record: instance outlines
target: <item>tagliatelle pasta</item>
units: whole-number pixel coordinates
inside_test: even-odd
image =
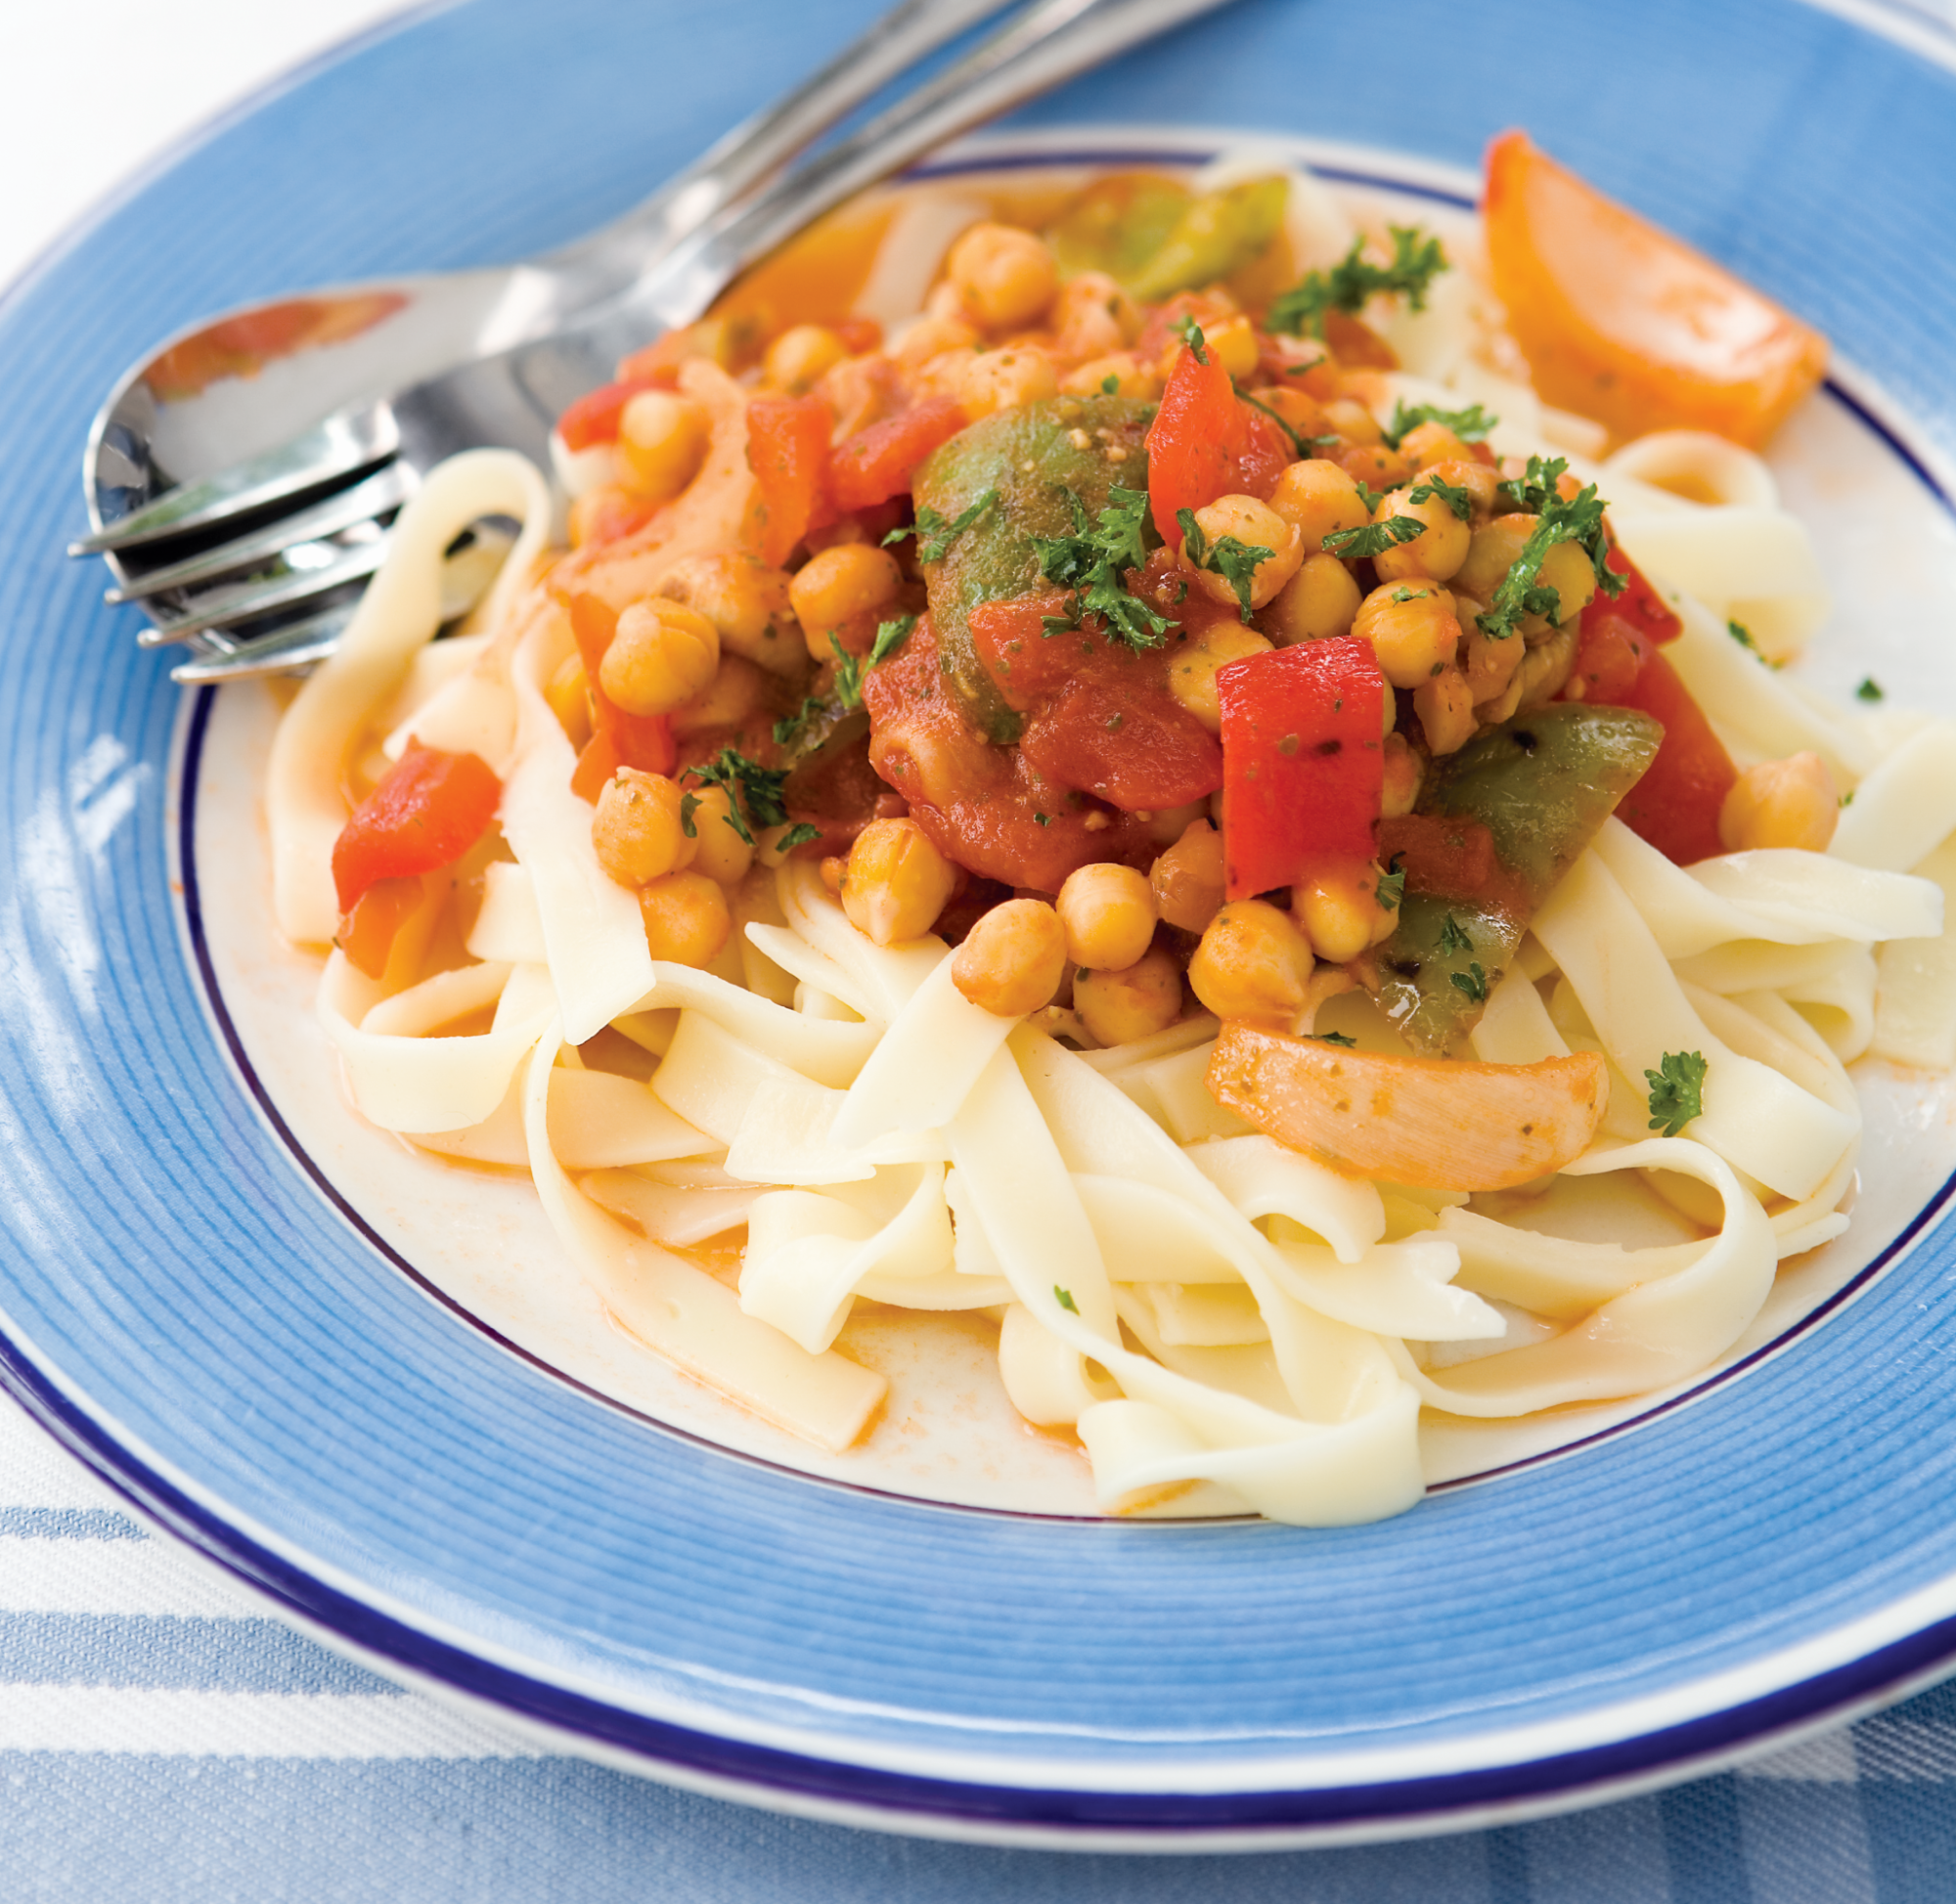
[[[1844,1231],[1864,1122],[1847,1063],[1956,1060],[1956,965],[1943,918],[1956,879],[1956,732],[1932,722],[1898,745],[1767,666],[1803,643],[1827,607],[1808,539],[1751,448],[1677,426],[1623,442],[1530,389],[1489,282],[1416,230],[1357,227],[1320,182],[1247,157],[1195,180],[1102,180],[996,223],[976,187],[909,199],[866,278],[807,313],[768,304],[767,273],[564,417],[556,446],[574,546],[552,550],[553,492],[522,458],[479,451],[440,466],[407,508],[342,648],[303,686],[278,730],[267,792],[279,926],[326,955],[316,1008],[360,1116],[444,1161],[527,1173],[559,1245],[632,1339],[785,1434],[833,1454],[873,1434],[886,1380],[846,1352],[859,1311],[980,1316],[998,1331],[998,1382],[1028,1424],[1076,1439],[1103,1512],[1347,1525],[1406,1510],[1425,1490],[1420,1427],[1618,1402],[1696,1378],[1746,1337],[1786,1262]],[[462,634],[439,629],[443,553],[486,514],[523,525],[492,596]],[[1298,1136],[1303,1102],[1350,1117],[1429,1183],[1355,1167],[1329,1114]],[[1400,1142],[1409,1081],[1441,1076],[1453,1122]],[[1600,1241],[1554,1214],[1635,1205],[1640,1241]],[[1241,1088],[1242,1031],[1258,1033],[1291,1094]],[[1545,1175],[1513,1160],[1568,1129]]]

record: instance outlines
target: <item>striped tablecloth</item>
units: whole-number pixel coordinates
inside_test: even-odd
[[[655,1898],[666,1904],[974,1904],[977,1899],[1141,1904],[1200,1897],[1218,1904],[1928,1904],[1956,1901],[1956,1687],[1939,1689],[1863,1723],[1672,1792],[1532,1825],[1378,1847],[1262,1855],[1145,1858],[977,1849],[812,1824],[686,1794],[547,1751],[493,1719],[398,1689],[280,1625],[247,1592],[165,1536],[155,1536],[10,1403],[0,1399],[0,1899],[210,1904],[223,1900],[402,1900],[404,1904],[596,1904]]]

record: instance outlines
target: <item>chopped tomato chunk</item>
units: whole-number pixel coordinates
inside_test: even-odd
[[[1601,194],[1538,151],[1521,131],[1498,137],[1489,149],[1484,207],[1486,238],[1494,286],[1540,392],[1549,402],[1590,416],[1624,437],[1666,427],[1703,427],[1754,448],[1763,443],[1826,371],[1826,338],[1711,260]]]
[[[1733,762],[1686,686],[1662,653],[1649,653],[1632,687],[1617,702],[1652,715],[1664,724],[1664,739],[1652,764],[1620,804],[1617,813],[1632,830],[1680,865],[1722,853],[1717,824],[1722,802],[1738,777]]]
[[[1223,839],[1227,898],[1233,900],[1297,883],[1333,866],[1372,860],[1383,786],[1385,684],[1371,645],[1346,637],[1310,642],[1230,662],[1217,672],[1223,760]]]
[[[747,458],[757,483],[762,510],[761,556],[770,564],[779,566],[809,529],[833,516],[826,495],[830,436],[834,423],[833,411],[818,397],[768,397],[752,399],[747,408],[748,442]]]
[[[1614,598],[1598,591],[1581,615],[1578,650],[1562,698],[1623,705],[1653,648],[1674,641],[1683,628],[1680,620],[1621,548],[1613,546],[1605,559],[1611,568],[1628,579],[1622,594]]]
[[[1182,534],[1177,511],[1203,508],[1227,493],[1267,498],[1292,452],[1277,425],[1238,398],[1228,373],[1211,352],[1207,364],[1199,363],[1192,351],[1184,348],[1177,360],[1147,438],[1149,496],[1154,524],[1170,550],[1179,550]]]
[[[913,470],[938,447],[964,428],[967,420],[961,405],[952,398],[934,398],[856,433],[833,450],[830,465],[830,491],[836,510],[846,513],[881,503],[910,491]]]
[[[469,850],[494,819],[503,790],[497,777],[476,755],[442,752],[411,741],[400,760],[352,814],[334,844],[332,865],[341,914],[351,913],[368,889],[380,881],[413,877],[451,863]]]
[[[633,397],[648,389],[673,387],[672,376],[656,377],[636,377],[605,384],[573,401],[560,415],[556,427],[566,448],[574,453],[596,445],[616,442],[623,411]]]

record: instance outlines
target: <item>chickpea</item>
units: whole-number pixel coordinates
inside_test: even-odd
[[[1124,352],[1138,334],[1141,324],[1139,312],[1115,280],[1105,273],[1088,270],[1071,279],[1060,290],[1051,317],[1060,357],[1075,361]]]
[[[1262,900],[1248,899],[1223,905],[1207,926],[1188,967],[1188,979],[1203,1006],[1224,1019],[1290,1020],[1303,1007],[1314,963],[1311,944],[1287,912]]]
[[[1054,908],[1042,901],[1023,897],[1000,904],[982,914],[953,954],[952,981],[964,999],[997,1017],[1019,1017],[1047,1005],[1057,992],[1066,972],[1066,935]]]
[[[1429,751],[1437,757],[1456,751],[1474,734],[1477,724],[1471,689],[1462,674],[1450,665],[1413,689],[1414,710],[1421,722]]]
[[[1261,620],[1265,631],[1281,645],[1349,634],[1362,598],[1347,565],[1331,553],[1318,553],[1308,555],[1291,581],[1271,599]]]
[[[706,412],[699,403],[666,390],[643,390],[631,398],[620,416],[617,451],[624,481],[643,499],[664,502],[678,496],[691,481],[705,458],[710,432]]]
[[[1034,234],[1008,225],[986,222],[968,228],[952,247],[947,262],[947,278],[957,290],[965,313],[983,329],[998,331],[1029,327],[1046,312],[1059,288],[1057,266],[1045,243]]]
[[[1579,632],[1577,622],[1553,628],[1539,644],[1530,644],[1509,690],[1516,697],[1510,712],[1543,705],[1564,687],[1573,668]],[[1494,718],[1490,707],[1489,718]]]
[[[1415,483],[1383,496],[1374,513],[1374,521],[1383,522],[1402,515],[1428,524],[1414,540],[1388,548],[1375,558],[1375,570],[1381,582],[1422,577],[1445,582],[1457,571],[1466,558],[1471,541],[1470,524],[1459,517],[1445,497],[1436,492],[1415,503],[1411,493],[1421,486]]]
[[[1377,421],[1366,407],[1350,396],[1338,396],[1322,405],[1324,419],[1329,428],[1355,447],[1377,446],[1383,441],[1383,432]]]
[[[1268,603],[1299,569],[1306,552],[1297,528],[1265,504],[1247,495],[1227,495],[1192,512],[1210,552],[1228,537],[1248,548],[1266,548],[1273,553],[1257,562],[1251,577],[1249,606],[1254,610]],[[1230,577],[1210,566],[1195,566],[1186,541],[1180,553],[1180,564],[1193,586],[1223,606],[1240,606],[1240,598]]]
[[[1206,797],[1174,808],[1135,813],[1133,818],[1145,823],[1149,837],[1157,847],[1166,848],[1174,845],[1193,822],[1209,820],[1211,804]]]
[[[1499,515],[1473,531],[1468,554],[1451,579],[1458,588],[1484,601],[1490,601],[1535,527],[1537,516],[1517,512]]]
[[[1832,775],[1818,755],[1808,750],[1780,760],[1762,762],[1744,771],[1726,796],[1719,815],[1719,836],[1728,852],[1769,848],[1799,848],[1822,853],[1832,840],[1839,818],[1839,801]]]
[[[1514,637],[1490,638],[1478,628],[1462,603],[1455,602],[1466,641],[1460,654],[1460,668],[1469,686],[1472,703],[1478,709],[1497,700],[1505,693],[1525,656],[1525,642]]]
[[[696,803],[691,810],[690,864],[693,870],[710,878],[723,887],[732,887],[744,877],[754,859],[755,848],[741,837],[731,822],[734,808],[731,794],[722,786],[709,786],[692,794]]]
[[[1022,345],[978,354],[964,365],[956,392],[967,416],[974,421],[995,412],[1031,403],[1056,394],[1059,380],[1051,358],[1042,350]]]
[[[1112,1046],[1154,1035],[1176,1023],[1181,1014],[1183,991],[1180,971],[1170,953],[1155,948],[1127,968],[1111,970],[1084,968],[1075,972],[1072,995],[1074,1008],[1089,1033],[1102,1046]]]
[[[600,666],[600,684],[605,695],[622,710],[633,715],[663,714],[682,706],[710,686],[720,662],[720,638],[714,624],[698,612],[673,601],[652,598],[630,603],[619,616],[616,631]]]
[[[1064,394],[1087,396],[1111,394],[1144,401],[1159,398],[1163,388],[1162,378],[1152,366],[1145,365],[1133,352],[1124,350],[1095,358],[1081,364],[1061,379],[1060,388]],[[1114,379],[1114,389],[1107,389],[1108,378]]]
[[[1129,866],[1103,863],[1080,867],[1066,878],[1055,901],[1057,913],[1065,930],[1066,957],[1072,965],[1099,970],[1123,970],[1134,964],[1148,949],[1159,910],[1147,877]]]
[[[592,823],[593,846],[601,868],[619,885],[637,888],[686,865],[694,856],[695,842],[685,835],[681,815],[682,791],[670,777],[622,767],[600,792]]]
[[[1366,525],[1371,516],[1351,476],[1336,464],[1320,457],[1289,465],[1280,474],[1267,506],[1298,529],[1306,552],[1320,553],[1325,536]]]
[[[1223,903],[1226,881],[1222,836],[1205,818],[1192,820],[1176,843],[1156,860],[1149,875],[1161,918],[1173,926],[1195,933],[1203,932]]]
[[[1267,639],[1235,621],[1221,621],[1191,639],[1170,663],[1169,687],[1176,700],[1213,734],[1221,734],[1220,703],[1215,679],[1218,670],[1228,662],[1270,650],[1272,644]]]
[[[978,332],[960,318],[926,316],[915,321],[906,329],[890,354],[900,366],[914,370],[939,357],[973,350],[979,341]]]
[[[731,915],[726,895],[719,884],[697,871],[685,870],[669,872],[642,887],[639,897],[643,922],[652,958],[696,968],[704,967],[720,952],[731,933]]]
[[[1395,687],[1417,688],[1452,661],[1461,632],[1449,594],[1436,585],[1404,582],[1382,584],[1365,597],[1355,619],[1351,633],[1371,644],[1386,680]]]
[[[1482,520],[1490,515],[1498,500],[1499,473],[1496,469],[1470,457],[1452,461],[1445,461],[1423,465],[1418,473],[1423,477],[1429,476],[1468,491],[1475,520]]]
[[[1575,621],[1597,593],[1593,565],[1588,555],[1573,542],[1554,544],[1543,557],[1537,576],[1538,585],[1553,588],[1558,596],[1557,625]]]
[[[804,650],[791,607],[789,575],[742,551],[732,550],[688,557],[667,573],[659,585],[658,595],[696,609],[717,627],[723,650],[744,657],[778,674],[799,677],[805,669]]]
[[[1406,481],[1412,473],[1409,461],[1397,451],[1379,444],[1352,446],[1335,453],[1337,462],[1356,481],[1361,481],[1374,490],[1393,488]]]
[[[832,546],[813,556],[791,580],[790,602],[804,633],[807,651],[819,662],[833,659],[828,634],[855,616],[883,608],[896,600],[903,587],[903,575],[894,554],[883,548],[858,543]]]
[[[544,690],[545,699],[557,719],[572,746],[581,750],[591,737],[592,724],[588,682],[580,655],[573,653],[565,658],[554,672]]]
[[[840,891],[841,906],[854,925],[880,947],[915,939],[929,932],[956,883],[956,871],[911,819],[873,819],[858,836],[848,855]]]
[[[1384,779],[1382,791],[1382,818],[1399,818],[1410,813],[1416,803],[1423,779],[1423,774],[1419,758],[1403,735],[1395,732],[1387,735],[1384,741]]]
[[[1304,389],[1285,384],[1257,391],[1257,398],[1301,436],[1310,437],[1330,433],[1321,405]]]
[[[767,676],[756,665],[737,655],[725,655],[712,681],[701,692],[669,714],[673,731],[679,735],[716,729],[740,727],[762,709],[768,698]]]
[[[1415,471],[1422,471],[1438,464],[1471,459],[1471,451],[1463,439],[1445,425],[1436,421],[1430,420],[1417,424],[1400,438],[1399,449],[1413,465]]]
[[[768,384],[798,394],[806,391],[826,372],[850,354],[842,339],[829,328],[810,323],[792,327],[770,343],[763,360],[763,375]]]
[[[1206,346],[1213,358],[1234,378],[1247,378],[1257,367],[1260,351],[1254,330],[1247,316],[1238,313],[1204,326]]]
[[[1351,865],[1327,869],[1293,889],[1293,911],[1318,958],[1341,965],[1351,961],[1385,935],[1379,928],[1391,929],[1391,916],[1376,899],[1377,867]]]

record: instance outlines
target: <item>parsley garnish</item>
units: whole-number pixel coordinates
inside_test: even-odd
[[[1322,547],[1326,552],[1348,559],[1376,557],[1394,545],[1408,543],[1426,532],[1428,525],[1420,519],[1404,515],[1396,515],[1383,522],[1370,523],[1326,535],[1322,540]]]
[[[1356,1040],[1338,1031],[1320,1034],[1309,1034],[1313,1040],[1346,1048],[1356,1048]]]
[[[887,547],[912,535],[918,537],[918,560],[926,564],[944,561],[954,542],[979,519],[998,500],[997,488],[987,490],[954,520],[948,520],[928,504],[917,510],[915,523],[892,529],[883,539],[883,546]]]
[[[1423,310],[1432,280],[1447,263],[1439,239],[1424,235],[1420,227],[1395,225],[1388,228],[1394,244],[1394,258],[1383,268],[1362,257],[1364,239],[1356,237],[1347,255],[1328,271],[1312,271],[1272,302],[1266,321],[1267,330],[1298,335],[1310,333],[1323,339],[1327,315],[1334,309],[1356,316],[1373,294],[1392,293],[1405,296],[1412,310]]]
[[[1459,925],[1453,914],[1449,913],[1445,916],[1439,942],[1439,950],[1444,953],[1473,951],[1473,942]]]
[[[1408,501],[1415,504],[1427,501],[1436,496],[1445,502],[1459,520],[1465,522],[1471,519],[1473,507],[1471,492],[1463,485],[1453,485],[1428,471],[1420,477],[1417,485],[1408,492]]]
[[[1272,558],[1275,552],[1267,547],[1247,545],[1234,536],[1224,535],[1210,545],[1191,509],[1178,509],[1177,520],[1183,532],[1185,553],[1196,568],[1222,575],[1238,598],[1241,621],[1246,624],[1250,621],[1255,571],[1260,563]]]
[[[1210,361],[1206,347],[1206,338],[1201,327],[1191,314],[1185,313],[1169,328],[1174,333],[1182,339],[1200,366],[1206,367]]]
[[[1499,492],[1518,510],[1532,510],[1539,515],[1537,525],[1497,588],[1489,612],[1475,617],[1480,630],[1492,640],[1510,638],[1523,615],[1539,615],[1550,621],[1560,620],[1560,597],[1555,589],[1536,583],[1541,564],[1551,548],[1561,542],[1575,542],[1588,555],[1601,592],[1615,598],[1626,585],[1625,578],[1608,565],[1609,544],[1603,528],[1604,504],[1593,482],[1566,501],[1556,485],[1568,466],[1565,460],[1531,456],[1525,475],[1499,484]]]
[[[1466,973],[1455,972],[1449,975],[1452,986],[1462,992],[1474,1003],[1485,1003],[1489,996],[1490,981],[1480,962],[1472,961]],[[1495,977],[1500,977],[1497,970]]]
[[[712,761],[684,769],[682,777],[692,781],[699,787],[721,786],[729,794],[730,809],[724,819],[750,846],[756,843],[741,810],[743,802],[748,816],[763,828],[783,823],[789,819],[781,800],[781,790],[788,775],[786,770],[767,769],[727,745]],[[682,829],[688,838],[696,837],[691,816],[700,803],[696,795],[682,795]]]
[[[1709,1065],[1700,1051],[1663,1054],[1660,1071],[1644,1071],[1649,1087],[1649,1128],[1676,1137],[1690,1122],[1703,1115],[1702,1090]]]
[[[803,844],[822,838],[821,828],[807,821],[795,824],[776,841],[776,851],[784,854]]]
[[[1110,396],[1117,394],[1120,387],[1120,378],[1118,375],[1110,373],[1101,379],[1100,389],[1102,394]]]
[[[1398,910],[1402,901],[1407,874],[1402,866],[1397,866],[1392,870],[1382,875],[1375,888],[1375,898],[1382,908],[1392,912]]]
[[[1054,1298],[1062,1308],[1069,1312],[1078,1314],[1078,1308],[1072,1294],[1067,1290],[1056,1284],[1052,1287]]]
[[[1873,678],[1869,677],[1863,679],[1855,690],[1857,698],[1869,702],[1877,702],[1885,699],[1885,691]]]
[[[879,623],[868,659],[871,666],[877,665],[901,649],[915,627],[917,618],[914,614],[905,613],[891,620]]]
[[[1749,629],[1735,619],[1728,618],[1727,629],[1728,635],[1742,646],[1756,654],[1761,652]]]
[[[777,745],[784,747],[791,745],[800,738],[809,722],[823,711],[824,703],[815,696],[804,697],[799,709],[793,714],[777,721],[773,725],[773,737]]]
[[[1089,522],[1085,505],[1073,490],[1063,491],[1076,526],[1072,536],[1031,538],[1044,578],[1073,592],[1064,616],[1044,618],[1045,633],[1049,636],[1079,627],[1087,613],[1100,617],[1113,637],[1137,649],[1160,646],[1171,622],[1124,589],[1122,571],[1144,566],[1148,553],[1148,492],[1114,486],[1096,523]]]
[[[1396,450],[1411,430],[1426,421],[1437,421],[1466,443],[1484,440],[1498,422],[1498,419],[1489,415],[1478,402],[1458,411],[1447,411],[1430,403],[1407,407],[1402,400],[1396,400],[1393,420],[1381,433],[1388,445]]]
[[[838,697],[844,708],[854,710],[862,705],[861,682],[862,662],[845,650],[836,635],[832,631],[827,639],[836,658],[836,687]]]

